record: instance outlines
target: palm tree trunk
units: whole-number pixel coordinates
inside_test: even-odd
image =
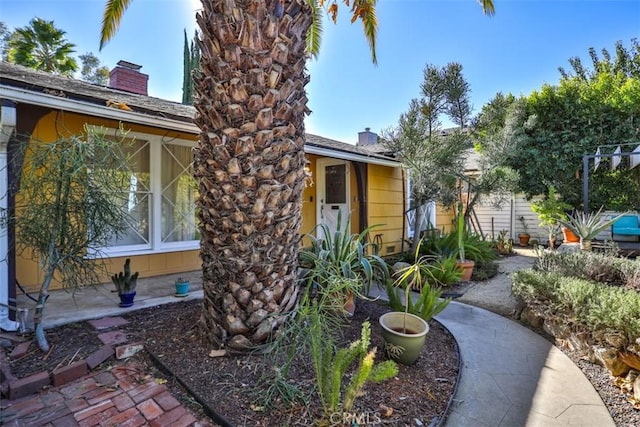
[[[204,298],[201,321],[206,339],[217,346],[245,349],[265,341],[284,319],[283,314],[295,307],[298,291],[296,280],[302,193],[307,180],[304,151],[304,115],[308,113],[305,86],[310,80],[305,68],[306,33],[311,23],[310,9],[306,2],[299,0],[286,0],[283,13],[276,13],[276,0],[203,0],[203,10],[196,16],[201,32],[201,75],[195,81],[196,124],[201,128],[199,143],[194,153],[194,173],[199,182],[198,206],[201,232]]]

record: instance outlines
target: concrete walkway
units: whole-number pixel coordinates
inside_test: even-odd
[[[461,379],[446,424],[452,427],[463,426],[488,427],[507,426],[615,426],[613,420],[598,394],[579,368],[558,349],[542,337],[517,323],[478,307],[453,302],[437,318],[455,337],[459,345],[461,360]]]
[[[577,366],[550,342],[526,328],[504,317],[474,306],[454,302],[436,318],[449,329],[459,344],[461,359],[461,377],[446,425],[450,427],[479,426],[528,426],[615,426],[614,422],[596,391]],[[88,288],[77,294],[75,303],[67,292],[52,292],[45,310],[44,322],[47,327],[78,321],[120,314],[127,311],[177,301],[172,292],[176,275],[162,278],[139,279],[135,306],[124,309],[117,307],[118,297],[108,287]],[[491,281],[476,285],[466,296],[468,301],[474,304],[491,303],[497,292],[508,301],[507,306],[514,301],[510,294],[510,279],[507,273],[513,271],[509,263],[518,264],[518,268],[527,266],[527,261],[519,258],[506,258],[501,261],[500,275]],[[191,274],[190,298],[202,298],[202,293],[199,272]],[[33,306],[33,302],[21,296],[18,302],[18,307]]]

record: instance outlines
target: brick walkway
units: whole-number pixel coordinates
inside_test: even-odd
[[[143,425],[180,427],[193,426],[214,426],[207,420],[198,420],[174,397],[170,394],[166,386],[143,371],[140,365],[134,362],[126,362],[108,371],[96,371],[71,383],[13,401],[0,400],[0,425],[9,426],[61,426],[65,427],[78,426],[84,427],[95,426],[123,426],[134,427]]]

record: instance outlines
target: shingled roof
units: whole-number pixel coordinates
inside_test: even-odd
[[[123,103],[134,112],[161,119],[166,118],[192,124],[196,112],[195,107],[154,97],[141,95],[94,84],[75,79],[54,74],[35,70],[6,62],[0,60],[0,98],[4,97],[2,93],[2,87],[9,87],[23,90],[36,94],[55,96],[66,99],[78,101],[107,108],[107,102]],[[311,134],[306,134],[306,145],[382,160],[393,161],[392,157],[383,155],[368,147],[361,147]]]

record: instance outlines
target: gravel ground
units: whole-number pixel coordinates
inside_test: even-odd
[[[614,385],[613,380],[608,371],[604,368],[581,358],[576,353],[563,348],[562,350],[582,371],[592,384],[601,397],[607,408],[612,416],[617,427],[636,427],[640,426],[640,410],[634,408],[627,400],[629,396],[624,394],[621,389]]]

